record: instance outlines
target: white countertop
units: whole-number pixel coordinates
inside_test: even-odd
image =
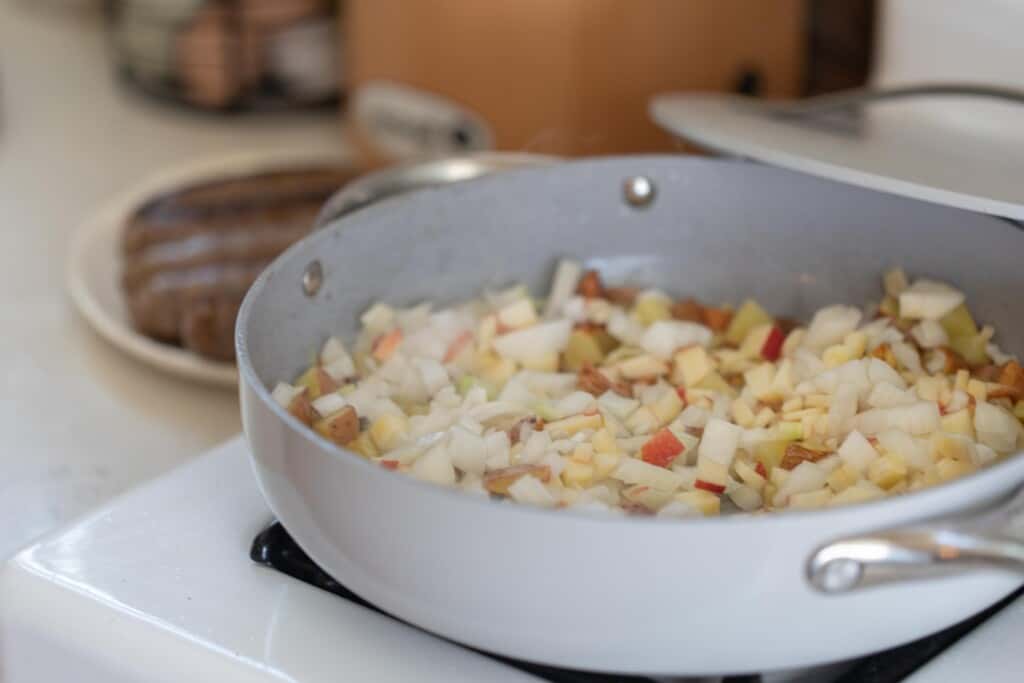
[[[342,147],[338,117],[331,114],[222,118],[154,103],[124,89],[115,81],[98,17],[75,4],[0,0],[0,270],[5,276],[0,287],[0,356],[6,360],[0,402],[0,558],[135,484],[158,475],[241,430],[234,393],[190,384],[150,369],[108,346],[74,313],[64,289],[63,271],[69,237],[86,214],[101,202],[151,172],[189,160],[245,150]]]

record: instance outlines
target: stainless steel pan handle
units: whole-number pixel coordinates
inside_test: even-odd
[[[1009,498],[993,508],[967,517],[912,526],[832,542],[818,549],[807,563],[807,576],[812,586],[825,593],[843,593],[879,584],[955,573],[974,568],[1002,568],[1024,574],[1024,489],[1020,489]]]
[[[314,225],[314,230],[318,230],[339,217],[389,197],[419,189],[468,180],[504,170],[550,164],[560,160],[556,157],[523,153],[499,152],[487,152],[478,154],[405,164],[366,175],[350,183],[329,198],[321,210]]]

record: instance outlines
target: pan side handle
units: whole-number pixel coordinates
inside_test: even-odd
[[[953,574],[979,568],[997,568],[1017,572],[1024,576],[1024,489],[1020,489],[1005,501],[984,512],[963,518],[898,528],[860,537],[854,537],[831,542],[817,549],[807,562],[807,579],[814,588],[824,593],[839,594],[881,584]]]

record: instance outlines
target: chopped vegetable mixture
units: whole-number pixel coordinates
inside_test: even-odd
[[[821,308],[805,325],[771,315],[752,299],[733,307],[709,307],[691,298],[676,300],[657,290],[606,286],[598,273],[562,260],[544,305],[518,286],[436,312],[429,303],[400,310],[379,302],[363,314],[361,333],[350,351],[339,338],[327,339],[313,365],[292,384],[279,383],[272,396],[293,415],[325,437],[383,467],[469,492],[539,506],[676,517],[843,505],[921,489],[971,473],[1016,451],[1024,442],[1024,368],[992,342],[994,329],[977,325],[960,290],[925,278],[911,283],[898,268],[884,275],[884,299],[868,311],[842,304]]]

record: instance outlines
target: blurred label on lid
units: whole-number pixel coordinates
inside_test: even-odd
[[[384,154],[399,158],[413,156],[435,156],[493,149],[493,135],[484,121],[476,114],[439,95],[391,82],[377,81],[365,84],[354,94],[351,106],[351,114],[364,135]]]

